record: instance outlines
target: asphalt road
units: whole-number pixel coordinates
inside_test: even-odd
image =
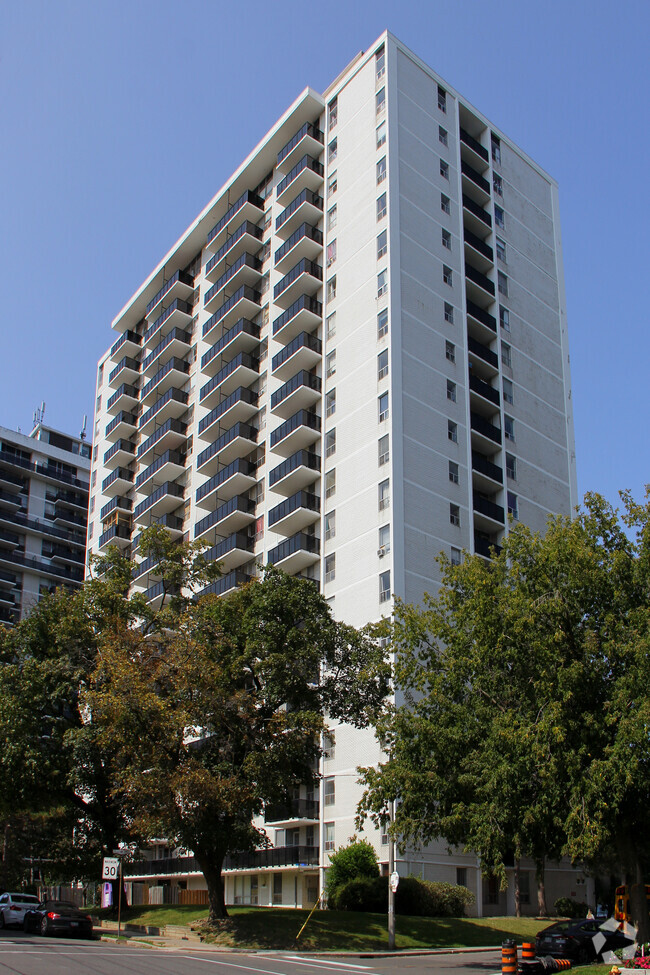
[[[389,957],[314,957],[296,954],[267,953],[243,954],[201,949],[147,947],[141,945],[40,938],[20,932],[4,931],[0,934],[0,975],[320,975],[433,975],[497,975],[500,971],[500,955],[498,951],[425,955],[404,955]]]

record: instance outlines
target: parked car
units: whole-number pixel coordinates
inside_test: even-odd
[[[42,902],[32,909],[27,911],[24,917],[23,926],[26,932],[39,932],[44,936],[55,934],[66,934],[72,936],[91,938],[93,934],[93,927],[91,917],[77,908],[74,904],[59,900],[48,900]]]
[[[601,921],[594,919],[574,919],[558,921],[539,932],[536,938],[536,955],[541,956],[563,957],[583,964],[593,962],[606,951],[615,951],[633,943],[620,931],[601,931]],[[605,944],[599,944],[597,951],[593,939],[600,933],[605,937]]]
[[[27,894],[7,892],[0,895],[0,928],[12,926],[21,927],[23,924],[25,912],[39,903],[37,896]]]

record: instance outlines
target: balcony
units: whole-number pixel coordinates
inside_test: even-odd
[[[185,383],[189,370],[189,364],[182,359],[174,357],[168,361],[142,389],[140,399],[144,405],[151,397],[155,395],[159,397],[169,389],[174,386],[177,388]]]
[[[468,349],[470,364],[475,373],[491,376],[498,370],[498,355],[484,344],[475,339],[471,336],[468,336]]]
[[[204,553],[204,558],[209,561],[213,560],[219,562],[223,571],[229,572],[252,560],[254,548],[253,539],[244,532],[234,532]]]
[[[291,197],[305,188],[314,192],[321,188],[324,172],[322,164],[306,153],[292,168],[283,179],[278,182],[276,189],[276,200],[281,205],[285,205]]]
[[[493,415],[494,411],[493,406],[500,407],[500,392],[488,383],[476,376],[470,373],[469,380],[469,386],[471,391],[494,405],[487,408],[488,415]],[[480,404],[476,404],[471,396],[470,401],[473,408],[480,408]],[[486,411],[483,406],[482,411]]]
[[[304,257],[314,260],[322,255],[323,235],[321,231],[306,223],[302,223],[291,235],[275,252],[275,269],[283,273],[300,259]]]
[[[171,449],[168,449],[143,471],[137,477],[135,481],[135,487],[136,491],[140,490],[144,484],[157,474],[159,481],[172,480],[180,476],[185,469],[185,455]]]
[[[15,510],[21,507],[21,496],[20,494],[8,492],[0,489],[0,506],[4,506],[6,505]]]
[[[492,341],[495,335],[489,333],[496,333],[497,329],[496,319],[483,308],[468,298],[466,305],[468,318],[468,326],[478,332],[479,336],[487,341]]]
[[[236,570],[231,572],[210,584],[200,591],[198,595],[202,597],[209,594],[214,594],[220,596],[232,591],[238,587],[251,581],[251,576],[239,570]]]
[[[133,459],[135,451],[135,446],[131,441],[123,439],[118,439],[105,453],[103,459],[104,465],[108,465],[112,460],[118,463],[128,463]]]
[[[473,292],[472,284],[486,293],[479,296],[479,300],[484,300],[487,295],[494,299],[495,293],[495,284],[488,277],[466,261],[465,264],[465,273],[467,282],[468,296]]]
[[[233,360],[227,363],[200,389],[199,400],[200,404],[205,407],[212,407],[218,400],[220,396],[227,395],[240,386],[247,387],[257,379],[259,374],[259,361],[246,352],[239,352]]]
[[[157,428],[153,434],[140,444],[137,450],[137,460],[142,463],[147,463],[147,455],[157,446],[160,451],[173,447],[177,448],[184,444],[187,434],[187,426],[182,422],[174,418],[170,418]]]
[[[321,419],[315,413],[305,410],[300,410],[270,433],[270,448],[275,452],[287,457],[295,452],[312,444],[320,439]]]
[[[283,380],[291,376],[299,370],[311,370],[320,362],[322,354],[322,343],[318,338],[306,332],[301,332],[272,359],[272,373],[274,377]]]
[[[132,508],[132,502],[125,498],[117,496],[103,506],[100,512],[100,518],[103,522],[114,510],[121,510],[129,513],[130,515]]]
[[[503,471],[501,467],[496,464],[483,454],[477,451],[472,451],[472,459],[471,463],[473,476],[473,483],[480,489],[484,491],[494,491],[496,484],[503,485]]]
[[[245,422],[238,422],[223,434],[208,447],[197,455],[196,467],[198,472],[207,475],[213,474],[219,466],[229,463],[237,457],[244,457],[256,447],[258,430]]]
[[[302,331],[312,331],[320,325],[322,318],[322,305],[316,298],[303,295],[283,313],[273,321],[273,337],[278,341],[286,344]]]
[[[199,421],[198,437],[203,440],[212,440],[214,436],[214,430],[216,423],[220,426],[227,425],[231,426],[236,422],[243,420],[249,420],[259,409],[258,396],[246,387],[239,387],[223,400]]]
[[[270,550],[268,554],[268,562],[274,565],[289,574],[295,574],[318,562],[320,557],[320,543],[318,538],[302,533],[298,533]]]
[[[196,490],[196,506],[208,510],[213,510],[225,501],[238,494],[242,495],[253,487],[257,480],[257,469],[255,463],[242,458],[237,458],[224,467]]]
[[[193,277],[186,272],[181,270],[177,270],[168,281],[164,283],[162,287],[148,304],[146,308],[145,317],[149,317],[155,310],[161,301],[166,297],[182,297],[187,298],[193,292],[195,284]]]
[[[114,360],[118,352],[121,351],[126,355],[135,356],[140,350],[142,341],[142,337],[135,332],[127,329],[112,345],[110,351],[110,358]]]
[[[271,395],[271,411],[274,415],[287,418],[299,410],[308,408],[319,402],[321,397],[322,381],[318,376],[303,370],[293,376]]]
[[[164,361],[157,362],[165,351],[166,353],[166,359],[176,356],[181,356],[187,354],[191,344],[191,333],[179,328],[174,328],[164,336],[152,352],[148,354],[142,362],[142,372],[146,373],[151,367],[158,368],[164,364]]]
[[[136,360],[125,355],[109,374],[108,382],[109,386],[114,387],[120,382],[133,382],[138,376],[140,372],[140,365]]]
[[[478,235],[485,232],[486,227],[491,229],[492,225],[492,219],[490,214],[467,194],[463,192],[462,197],[462,201],[464,213],[464,224],[471,230]]]
[[[487,531],[494,530],[494,522],[503,527],[505,523],[504,508],[481,494],[474,492],[473,504],[473,508],[475,516],[475,525],[478,527],[483,527],[483,523],[487,521]]]
[[[118,467],[105,478],[102,483],[102,493],[108,496],[123,495],[131,488],[133,484],[134,476],[132,472],[122,467]]]
[[[311,190],[305,187],[280,214],[276,220],[276,233],[286,239],[303,222],[314,224],[322,217],[323,205],[323,199]]]
[[[171,417],[178,418],[186,411],[188,402],[188,394],[171,386],[156,402],[152,407],[142,414],[139,420],[139,430],[141,434],[145,434],[154,422],[162,423]]]
[[[478,171],[465,160],[461,158],[461,173],[464,178],[471,183],[470,192],[479,197],[477,202],[485,204],[489,202],[490,198],[490,184]],[[463,186],[467,185],[464,181]]]
[[[40,575],[44,575],[65,581],[79,584],[83,582],[84,574],[83,566],[77,567],[65,567],[46,562],[41,555],[27,555],[23,553],[14,551],[8,557],[0,552],[0,560],[8,561],[13,566],[21,566]]]
[[[126,525],[118,523],[112,526],[99,537],[98,550],[101,552],[105,551],[110,545],[115,545],[123,550],[129,546],[131,537],[131,529]]]
[[[483,239],[468,229],[464,227],[464,241],[466,248],[466,256],[470,257],[479,268],[484,271],[490,269],[494,262],[494,255],[492,247],[485,243]]]
[[[304,823],[319,821],[319,810],[320,804],[318,800],[308,799],[294,799],[286,804],[276,804],[267,806],[264,812],[265,823],[284,824],[290,824],[295,825],[297,821]]]
[[[109,398],[107,402],[107,411],[109,414],[117,412],[125,408],[133,407],[137,404],[139,396],[138,389],[134,386],[124,383]]]
[[[219,325],[224,329],[230,328],[240,317],[250,319],[255,317],[261,310],[261,294],[248,286],[243,285],[230,297],[226,299],[218,310],[204,323],[202,332],[203,338],[207,338],[211,331]]]
[[[62,539],[76,546],[85,552],[86,540],[86,534],[81,532],[69,531],[55,527],[47,521],[29,518],[23,511],[17,511],[11,514],[2,513],[1,517],[3,522],[17,527],[23,532],[28,530],[37,534]]]
[[[258,221],[263,214],[264,200],[251,190],[246,190],[234,204],[230,206],[224,215],[207,234],[206,249],[213,251],[217,249],[219,238],[222,233],[228,226],[234,217],[239,214],[242,220]]]
[[[493,444],[501,445],[502,441],[501,430],[482,416],[472,411],[470,414],[470,424],[472,435],[472,443],[476,442],[478,446],[484,445],[489,449],[493,449]]]
[[[277,167],[284,171],[293,165],[300,153],[306,152],[313,156],[317,156],[322,151],[324,143],[324,133],[315,125],[307,121],[282,148],[277,157]]]
[[[177,539],[183,535],[183,527],[184,523],[182,518],[170,513],[166,513],[156,518],[151,518],[147,525],[156,524],[165,528],[172,538]],[[141,532],[133,536],[131,547],[131,553],[133,557],[138,551],[142,533]]]
[[[199,538],[212,529],[221,536],[227,536],[238,531],[255,520],[255,503],[246,496],[236,495],[223,504],[218,506],[213,512],[196,523],[194,533],[195,539]]]
[[[230,285],[231,289],[236,289],[244,285],[253,285],[260,279],[262,264],[258,258],[247,252],[243,252],[235,261],[217,280],[206,292],[204,296],[204,309],[210,311],[217,307],[222,298],[221,293],[226,286]]]
[[[149,345],[158,332],[165,334],[173,328],[186,326],[193,313],[193,306],[186,301],[177,298],[165,309],[145,332],[143,338],[143,345]]]
[[[134,432],[137,424],[137,419],[134,413],[122,409],[107,425],[105,429],[105,439],[112,439],[115,437],[121,437],[125,434],[129,435]]]
[[[302,258],[274,287],[274,303],[286,309],[301,295],[314,295],[322,286],[322,267],[306,258]]]
[[[483,164],[489,164],[489,155],[488,151],[478,140],[473,137],[464,129],[460,126],[460,139],[462,144],[470,150],[479,169],[484,168]],[[472,161],[471,156],[469,161]]]
[[[184,497],[184,488],[173,482],[167,482],[158,487],[155,491],[136,506],[133,513],[133,521],[141,521],[144,515],[148,515],[151,520],[155,520],[157,516],[173,511],[180,505]]]
[[[490,559],[499,555],[501,551],[501,547],[497,544],[495,539],[486,533],[480,532],[474,532],[474,549],[475,553],[485,558]]]
[[[268,527],[275,532],[286,535],[296,534],[308,526],[313,524],[319,519],[320,511],[320,498],[314,494],[303,491],[299,491],[270,510],[268,514]]]
[[[245,319],[240,319],[233,327],[223,334],[220,339],[201,357],[201,370],[212,376],[221,366],[218,356],[227,351],[229,355],[233,356],[242,350],[249,353],[259,344],[260,327]]]
[[[233,233],[206,264],[205,269],[205,277],[211,282],[215,282],[223,271],[222,264],[227,255],[231,260],[236,260],[245,250],[254,253],[260,248],[263,237],[263,230],[251,221],[244,221]]]

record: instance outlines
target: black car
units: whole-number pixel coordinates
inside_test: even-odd
[[[42,902],[36,907],[26,912],[24,917],[23,926],[26,932],[39,932],[45,936],[56,934],[63,934],[88,938],[92,938],[93,932],[92,919],[72,903],[58,900],[48,900]]]
[[[593,962],[604,952],[617,950],[633,943],[621,931],[601,931],[601,921],[593,919],[575,919],[558,921],[539,932],[536,938],[536,955],[541,956],[563,957],[582,964]],[[601,935],[597,940],[598,948],[594,944],[594,936]],[[602,944],[602,936],[606,941]]]

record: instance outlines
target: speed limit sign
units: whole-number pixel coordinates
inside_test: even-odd
[[[119,858],[106,857],[103,859],[102,878],[104,880],[115,880],[118,878],[119,870]]]

